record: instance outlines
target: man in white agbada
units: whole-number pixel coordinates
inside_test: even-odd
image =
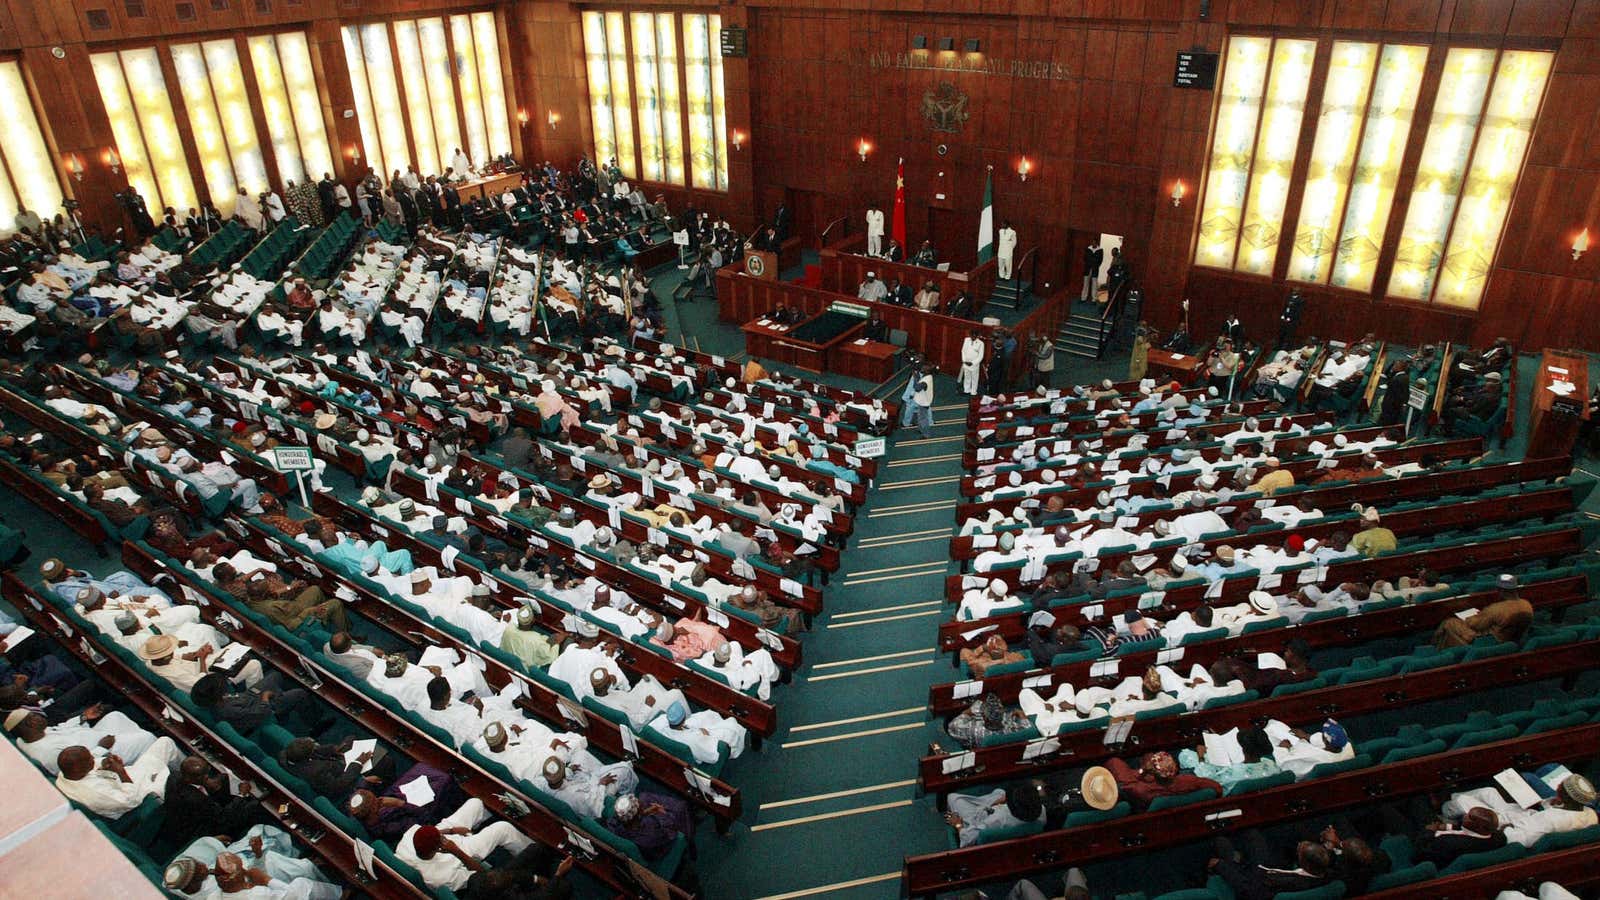
[[[1597,824],[1597,815],[1593,806],[1597,800],[1594,785],[1584,776],[1570,773],[1563,765],[1540,778],[1548,786],[1554,789],[1555,795],[1529,808],[1507,799],[1497,787],[1487,787],[1457,793],[1442,805],[1441,811],[1447,819],[1458,820],[1473,807],[1486,807],[1494,811],[1503,825],[1507,842],[1531,846],[1546,835],[1579,830]]]
[[[599,642],[599,628],[594,622],[579,617],[573,617],[571,633],[577,638],[567,645],[548,669],[549,675],[570,685],[578,702],[593,694],[591,674],[596,668],[606,670],[619,682],[626,683],[626,678],[606,644]]]
[[[637,788],[638,780],[631,763],[627,761],[592,769],[586,763],[566,762],[553,754],[546,758],[541,767],[541,777],[533,783],[536,787],[561,799],[582,815],[592,818],[599,818],[603,815],[606,799],[622,793],[633,793]]]
[[[590,674],[590,693],[597,703],[624,714],[635,731],[641,731],[663,711],[676,703],[687,707],[687,700],[681,690],[665,688],[653,675],[645,675],[635,684],[625,690],[613,691],[613,687],[618,684],[627,685],[625,678],[619,679],[609,668],[595,668]]]
[[[976,332],[971,332],[963,339],[960,356],[961,362],[959,373],[960,386],[963,393],[972,396],[978,394],[980,369],[985,355],[986,343]]]
[[[533,843],[509,822],[498,821],[479,827],[489,817],[482,801],[473,797],[436,826],[414,825],[407,829],[395,846],[395,856],[415,868],[430,888],[446,887],[457,892],[465,886],[473,873],[462,857],[480,862],[502,848],[515,855]]]
[[[1297,780],[1302,780],[1317,766],[1326,763],[1339,762],[1353,758],[1355,750],[1344,728],[1335,720],[1327,719],[1316,733],[1309,734],[1292,728],[1279,720],[1271,719],[1263,728],[1273,745],[1273,756],[1280,769],[1293,772]]]
[[[1009,587],[1004,580],[996,578],[984,584],[981,579],[975,579],[977,585],[965,591],[958,609],[958,619],[969,621],[986,618],[997,614],[1021,610],[1024,605],[1020,598],[1010,596]]]
[[[721,756],[720,745],[727,745],[729,759],[739,757],[745,748],[747,736],[745,729],[734,720],[705,709],[690,716],[682,703],[675,703],[649,724],[646,729],[688,746],[699,763],[708,764],[717,762]]]
[[[172,738],[164,736],[149,744],[136,763],[126,764],[113,753],[97,761],[89,749],[80,745],[61,750],[57,759],[58,773],[55,783],[61,793],[76,804],[106,819],[115,819],[137,808],[148,795],[163,799],[168,778],[184,757]]]
[[[17,746],[27,755],[52,775],[59,774],[58,755],[66,748],[79,746],[87,748],[98,761],[115,752],[126,763],[134,763],[155,741],[155,736],[141,728],[120,711],[107,712],[91,724],[76,716],[62,723],[50,725],[44,714],[16,708],[4,718],[4,730],[14,736]]]
[[[747,652],[735,642],[727,641],[717,646],[714,650],[703,655],[695,661],[698,665],[724,676],[733,688],[749,693],[753,691],[759,700],[769,700],[772,683],[781,678],[781,671],[766,648],[760,648]]]

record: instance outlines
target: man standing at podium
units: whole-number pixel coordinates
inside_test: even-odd
[[[882,240],[884,233],[884,213],[874,203],[868,207],[866,214],[867,255],[876,257],[881,255],[882,245]]]
[[[998,276],[1000,280],[1010,280],[1012,276],[1013,261],[1014,253],[1017,243],[1017,233],[1008,221],[1003,223],[998,235],[998,249],[997,258]]]

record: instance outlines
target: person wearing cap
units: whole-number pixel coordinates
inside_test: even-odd
[[[540,765],[538,775],[531,780],[539,789],[565,802],[581,815],[591,818],[602,817],[607,799],[618,794],[630,793],[638,788],[638,778],[630,761],[623,761],[609,765],[565,760],[556,755],[547,755]]]
[[[1456,793],[1440,807],[1446,818],[1460,820],[1473,807],[1486,807],[1496,814],[1507,842],[1531,847],[1545,836],[1585,829],[1600,823],[1596,809],[1600,799],[1593,784],[1584,775],[1571,773],[1565,766],[1550,765],[1533,772],[1522,772],[1521,776],[1533,792],[1543,799],[1529,809],[1510,799],[1496,785]]]
[[[1453,615],[1441,622],[1434,632],[1434,646],[1443,649],[1467,645],[1481,637],[1491,637],[1497,642],[1520,642],[1526,634],[1533,621],[1533,608],[1531,603],[1520,596],[1518,580],[1514,574],[1504,573],[1497,578],[1498,599],[1465,619]]]
[[[76,805],[106,819],[116,819],[140,806],[147,796],[164,797],[169,777],[182,758],[182,753],[170,737],[162,736],[151,743],[134,763],[128,765],[114,752],[98,760],[87,747],[80,745],[61,749],[56,760],[58,773],[55,779],[56,788]]]
[[[963,584],[976,583],[963,592],[957,618],[964,621],[973,621],[1005,613],[1019,611],[1025,606],[1022,599],[1011,594],[1009,585],[1002,578],[992,578],[986,581],[969,576],[963,579]]]
[[[260,891],[276,896],[304,898],[311,900],[337,900],[343,889],[329,880],[312,861],[303,857],[288,833],[272,825],[259,824],[253,826],[239,839],[226,844],[220,837],[206,836],[193,840],[163,871],[163,885],[171,892],[187,897],[254,896]],[[222,883],[230,881],[227,872],[217,872],[219,861],[230,871],[233,866],[230,857],[239,861],[250,860],[255,877],[242,879],[246,887],[229,887],[225,894]]]
[[[1213,780],[1228,788],[1245,781],[1274,775],[1281,771],[1275,758],[1273,742],[1264,729],[1254,726],[1247,726],[1219,735],[1208,731],[1202,734],[1202,742],[1191,748],[1182,748],[1177,757],[1179,766],[1199,777]]]
[[[1249,490],[1262,492],[1266,496],[1272,496],[1276,493],[1293,486],[1295,482],[1293,473],[1282,467],[1277,457],[1268,457],[1263,460],[1259,477],[1249,486]]]
[[[367,830],[373,839],[393,843],[410,829],[420,825],[436,825],[466,802],[465,794],[448,772],[419,762],[399,775],[380,793],[363,785],[344,801],[343,808]],[[425,781],[435,797],[422,806],[411,805],[400,788],[420,779]]]
[[[947,723],[945,729],[952,739],[967,749],[974,749],[982,745],[989,736],[1011,734],[1026,730],[1032,725],[1027,715],[1020,709],[1010,708],[993,692],[971,703]]]
[[[664,687],[653,675],[645,675],[629,688],[625,677],[619,678],[616,672],[602,667],[593,670],[589,676],[589,688],[593,699],[601,705],[625,715],[634,731],[641,731],[664,710],[677,703],[687,709],[688,702],[680,689]],[[613,690],[619,684],[625,687],[621,690]]]
[[[1170,753],[1159,751],[1145,754],[1136,767],[1119,758],[1107,759],[1105,765],[1117,782],[1120,798],[1129,802],[1135,810],[1146,810],[1151,801],[1160,796],[1174,796],[1208,788],[1222,796],[1223,787],[1215,781],[1180,771],[1178,763]]]
[[[1381,808],[1386,828],[1391,834],[1409,835],[1412,844],[1414,860],[1431,862],[1439,869],[1445,868],[1462,855],[1497,850],[1505,846],[1507,840],[1497,813],[1487,806],[1472,806],[1464,810],[1458,821],[1437,818],[1424,822],[1413,822],[1391,807]]]
[[[779,634],[798,634],[809,630],[804,615],[799,609],[778,604],[769,598],[766,592],[752,584],[747,584],[730,594],[725,602],[733,607],[755,616],[760,625]]]
[[[69,568],[60,559],[50,558],[41,564],[39,572],[45,588],[66,602],[76,602],[80,589],[87,587],[95,589],[113,602],[135,603],[152,608],[166,608],[172,605],[171,598],[163,591],[148,584],[131,572],[120,570],[98,578],[84,571]]]
[[[1044,804],[1037,785],[1031,782],[1023,782],[1004,788],[997,788],[981,795],[953,793],[948,796],[948,811],[944,817],[945,822],[956,830],[959,846],[966,847],[979,843],[985,833],[1042,821],[1044,817]]]
[[[1262,727],[1272,742],[1272,758],[1280,769],[1294,773],[1297,780],[1302,780],[1318,765],[1345,761],[1354,757],[1355,749],[1344,727],[1332,718],[1324,721],[1315,733],[1293,728],[1276,719],[1270,720]]]
[[[498,643],[500,649],[520,660],[527,670],[544,669],[552,664],[558,656],[558,650],[545,632],[540,629],[538,616],[533,607],[525,603],[510,613],[510,625],[503,630]]]
[[[612,812],[602,821],[608,831],[635,844],[647,861],[653,862],[664,857],[680,836],[691,836],[693,831],[692,817],[688,805],[682,798],[652,792],[621,793],[616,797]]]
[[[533,842],[508,821],[497,821],[486,824],[488,813],[482,802],[474,797],[436,825],[415,825],[406,830],[395,845],[395,856],[415,868],[429,888],[463,889],[474,873],[485,869],[485,860],[499,849],[518,854]]]
[[[730,642],[718,627],[702,619],[705,610],[697,609],[693,616],[680,618],[672,623],[658,621],[649,643],[666,648],[677,662],[682,662],[704,658],[726,646]],[[656,619],[661,619],[652,613],[646,613]]]
[[[618,683],[627,683],[626,677],[615,659],[618,649],[614,644],[601,639],[600,629],[594,621],[580,616],[568,616],[563,625],[571,635],[555,661],[549,665],[548,674],[553,678],[568,683],[579,702],[592,694],[592,674],[596,668],[606,669]]]
[[[711,710],[701,710],[691,714],[681,701],[675,701],[650,722],[645,730],[688,746],[697,763],[706,764],[718,763],[723,757],[723,752],[730,759],[739,757],[744,751],[748,737],[746,729],[730,717],[725,717]]]
[[[983,678],[991,667],[1009,665],[1024,661],[1025,657],[1020,653],[1010,649],[1003,636],[992,632],[979,646],[962,648],[960,658],[974,678]],[[1048,660],[1042,662],[1035,661],[1040,665],[1047,664]]]
[[[122,712],[113,710],[105,713],[90,723],[78,715],[53,725],[44,713],[27,708],[18,708],[6,712],[3,718],[4,730],[9,733],[22,751],[52,775],[58,774],[57,759],[61,751],[74,746],[88,747],[97,760],[114,753],[128,763],[134,763],[155,741],[155,735],[141,728]]]
[[[726,678],[732,687],[766,701],[770,699],[771,685],[782,678],[782,672],[773,659],[769,650],[764,647],[748,650],[733,641],[725,641],[698,658],[696,664],[719,674]]]
[[[869,270],[858,287],[857,295],[858,299],[874,302],[884,302],[888,296],[888,290],[885,284],[877,278],[876,273]]]

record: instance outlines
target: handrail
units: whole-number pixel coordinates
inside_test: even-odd
[[[1017,280],[1022,272],[1026,271],[1032,266],[1034,270],[1029,276],[1036,275],[1037,257],[1038,247],[1030,247],[1012,268],[1013,280]],[[1029,277],[1028,281],[1030,285],[1036,284],[1036,277]]]
[[[819,234],[817,239],[818,249],[827,245],[828,241],[828,237],[833,228],[841,223],[847,223],[850,217],[848,214],[840,216],[828,223]],[[846,225],[845,232],[848,232],[848,225]]]

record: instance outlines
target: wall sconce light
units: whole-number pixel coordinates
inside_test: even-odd
[[[107,148],[101,153],[102,162],[109,167],[114,174],[120,173],[121,165],[120,157],[114,148]]]
[[[1024,156],[1020,160],[1017,170],[1021,180],[1025,183],[1033,167],[1028,158]]]
[[[978,53],[980,49],[980,41],[977,39],[966,39],[964,42],[964,50],[968,53]]]
[[[741,151],[745,136],[743,132],[736,129],[731,134],[732,141],[735,151]]]
[[[1578,260],[1589,247],[1589,234],[1586,227],[1574,241],[1571,246],[1573,261]]]
[[[925,50],[928,46],[928,39],[926,35],[914,35],[911,43],[912,49],[919,50]]]
[[[941,51],[953,51],[955,46],[955,39],[952,37],[943,37],[939,39],[938,48]]]
[[[1179,180],[1174,182],[1170,195],[1171,202],[1173,207],[1179,207],[1186,192],[1186,188],[1183,181]]]
[[[525,109],[519,108],[517,114],[517,119],[520,126],[526,126],[530,120],[527,112]]]
[[[361,159],[361,155],[360,148],[355,144],[349,144],[346,149],[346,155],[353,164],[359,163]]]
[[[66,155],[65,165],[68,170],[75,179],[80,182],[83,180],[85,172],[84,166],[80,157],[75,153],[70,153]]]
[[[861,162],[865,164],[872,149],[872,145],[864,138],[858,142],[857,151]]]
[[[547,114],[547,124],[552,129],[556,129],[559,125],[561,118],[560,113],[554,110],[549,110]]]

